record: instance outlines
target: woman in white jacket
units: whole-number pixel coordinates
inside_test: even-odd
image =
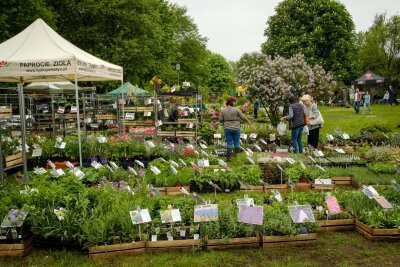
[[[323,120],[321,115],[316,104],[312,102],[312,97],[307,94],[303,96],[302,95],[301,100],[304,106],[304,110],[305,116],[309,118],[309,125],[308,123],[309,131],[307,143],[316,149],[318,148],[319,132],[320,128],[324,127],[323,126]]]

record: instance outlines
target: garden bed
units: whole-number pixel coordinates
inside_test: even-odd
[[[319,231],[323,232],[326,231],[343,231],[354,230],[355,220],[356,219],[339,219],[337,220],[319,220],[318,223],[320,226]]]
[[[146,244],[146,251],[149,253],[170,252],[175,251],[191,251],[200,247],[202,243],[200,239],[187,239],[185,240],[173,240],[169,241],[165,240],[157,241],[147,241]]]
[[[356,231],[368,239],[374,241],[400,241],[400,229],[383,229],[373,228],[363,223],[357,219],[355,221]]]
[[[263,248],[280,247],[284,247],[303,246],[316,245],[317,235],[316,233],[312,233],[310,234],[303,234],[292,236],[269,236],[261,235],[262,239],[261,241],[262,243]]]
[[[98,246],[95,246],[89,247],[89,257],[93,259],[102,258],[108,258],[120,256],[129,256],[141,254],[144,254],[146,250],[146,242],[144,241],[141,241],[137,242],[118,244]]]
[[[211,239],[205,238],[205,243],[206,249],[207,251],[212,250],[224,250],[228,249],[245,248],[253,248],[260,247],[260,239],[258,236],[256,237],[233,238],[225,239]]]
[[[13,243],[4,243],[0,242],[0,257],[7,256],[18,257],[22,257],[26,256],[31,252],[33,247],[32,244],[33,240],[33,236],[30,236],[30,237],[22,239]]]

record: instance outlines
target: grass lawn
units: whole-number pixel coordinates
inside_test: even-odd
[[[399,132],[398,124],[400,126],[400,106],[392,106],[379,104],[371,105],[372,112],[370,114],[367,109],[366,114],[362,114],[362,107],[359,114],[356,114],[354,108],[336,107],[320,107],[320,110],[323,116],[325,122],[324,126],[321,130],[320,134],[324,136],[329,133],[334,133],[335,128],[340,128],[344,132],[351,134],[356,134],[360,133],[360,129],[371,124],[378,124],[388,126],[394,132]]]
[[[143,267],[148,266],[154,267],[157,266],[399,266],[400,258],[400,243],[385,243],[368,241],[358,234],[354,232],[348,232],[344,233],[325,233],[319,234],[316,247],[308,247],[262,250],[264,249],[233,250],[218,252],[197,252],[152,254],[127,257],[121,257],[109,260],[93,261],[89,259],[87,255],[71,252],[36,250],[30,255],[24,259],[0,259],[0,266],[139,266]]]

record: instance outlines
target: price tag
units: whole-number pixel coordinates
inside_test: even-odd
[[[250,136],[251,139],[256,139],[257,138],[257,134],[255,133],[251,133]]]
[[[77,113],[77,106],[71,106],[71,113]]]
[[[180,230],[180,237],[185,237],[186,233],[186,231],[184,230]]]
[[[154,241],[152,242],[157,241],[157,235],[152,235],[151,237],[151,241]]]
[[[57,113],[64,114],[65,110],[65,107],[58,107]]]
[[[194,240],[198,240],[199,238],[199,234],[194,234],[193,237]]]
[[[67,161],[65,163],[68,168],[73,169],[75,167],[71,162]]]
[[[128,120],[134,120],[135,118],[135,113],[125,113],[125,119]]]
[[[42,154],[42,148],[35,148],[34,150],[33,148],[32,157],[40,157]]]
[[[240,139],[241,138],[245,140],[247,140],[247,136],[248,138],[247,134],[243,133],[240,135]]]
[[[162,122],[161,120],[158,120],[155,124],[156,127],[158,127],[164,124]]]
[[[161,171],[155,166],[151,166],[150,168],[153,173],[157,175],[161,173]]]
[[[221,139],[221,137],[222,139],[221,134],[214,134],[214,138],[217,139]]]
[[[144,112],[144,116],[147,117],[151,117],[151,113],[152,115],[151,111],[147,111],[149,112]]]
[[[100,169],[98,168],[102,167],[102,164],[99,163],[95,161],[93,161],[91,165],[93,167],[96,169]]]
[[[47,172],[44,168],[40,167],[42,168],[35,169],[34,172],[35,174],[39,175],[43,174]]]

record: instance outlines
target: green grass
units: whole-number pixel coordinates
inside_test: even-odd
[[[150,266],[206,266],[293,266],[370,266],[397,266],[400,261],[400,243],[371,242],[354,232],[348,232],[344,233],[325,233],[319,234],[316,247],[308,247],[273,249],[265,250],[261,249],[233,250],[217,252],[202,252],[168,253],[141,255],[129,257],[119,257],[108,260],[100,260],[94,261],[88,258],[88,256],[73,252],[65,251],[67,252],[58,251],[36,250],[24,259],[0,259],[0,266],[139,266],[143,267]]]
[[[368,125],[377,124],[388,126],[393,132],[399,132],[400,116],[400,106],[378,105],[371,105],[372,113],[366,112],[366,114],[356,114],[353,108],[337,107],[319,107],[325,121],[324,126],[321,130],[320,135],[324,136],[329,133],[334,133],[335,128],[340,128],[344,132],[351,134],[360,134],[360,129]]]

